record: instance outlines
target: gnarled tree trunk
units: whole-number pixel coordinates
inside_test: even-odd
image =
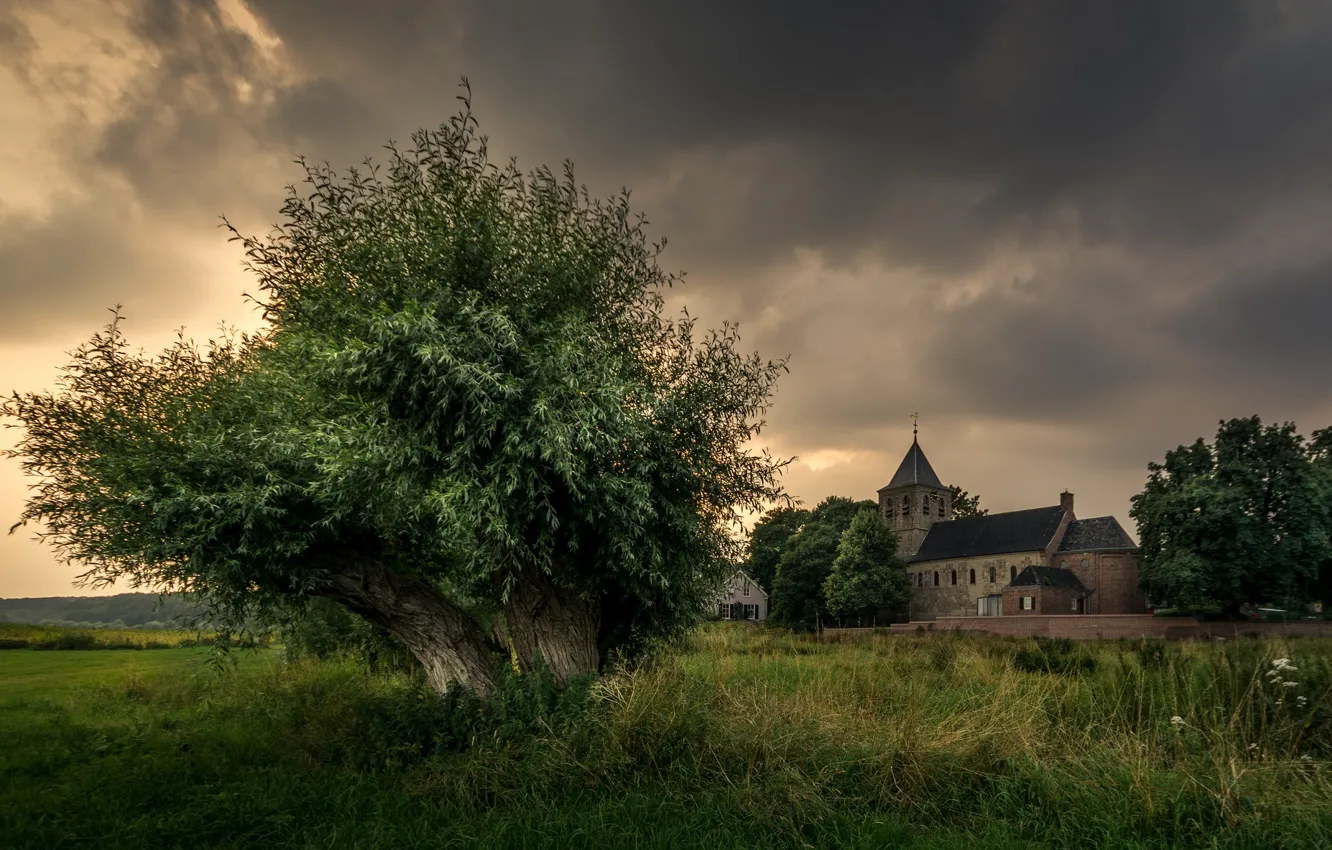
[[[330,581],[322,593],[396,636],[422,664],[431,687],[442,694],[453,681],[469,685],[481,696],[491,694],[496,682],[493,655],[497,648],[486,632],[468,613],[452,603],[439,589],[424,579],[395,571],[377,560],[339,559],[329,566]]]
[[[566,588],[557,586],[540,570],[528,570],[516,576],[510,586],[504,612],[503,636],[509,641],[523,671],[532,670],[539,655],[550,668],[556,680],[562,683],[571,677],[597,672],[600,662],[598,644],[599,612],[597,604]]]

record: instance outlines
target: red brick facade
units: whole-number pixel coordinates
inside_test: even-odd
[[[1080,599],[1085,594],[1082,590],[1065,587],[1017,586],[1003,589],[1002,616],[1066,615],[1079,613],[1077,606]],[[1031,608],[1024,608],[1022,603],[1024,599],[1031,599]]]
[[[1068,568],[1090,592],[1085,602],[1085,614],[1138,614],[1147,612],[1147,600],[1139,585],[1139,566],[1134,553],[1121,551],[1111,552],[1061,552],[1051,558],[1051,566]],[[1050,613],[1072,613],[1070,610]]]

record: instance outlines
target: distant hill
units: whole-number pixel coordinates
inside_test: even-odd
[[[0,599],[0,622],[87,628],[100,627],[133,628],[181,628],[191,626],[202,614],[202,610],[189,599],[179,596],[171,596],[164,599],[153,593],[125,593],[98,597],[55,597]]]

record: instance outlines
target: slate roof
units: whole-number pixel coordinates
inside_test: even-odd
[[[940,489],[946,489],[932,468],[919,446],[917,441],[913,440],[913,444],[908,451],[889,484],[879,490],[881,491],[914,484],[918,484]]]
[[[1076,552],[1100,550],[1137,550],[1137,547],[1115,517],[1105,516],[1075,521],[1070,524],[1060,544],[1058,552]]]
[[[1056,567],[1036,566],[1028,566],[1019,572],[1017,576],[1008,586],[1013,587],[1043,586],[1069,588],[1080,590],[1086,589],[1071,570]]]
[[[933,523],[916,554],[908,560],[915,562],[962,558],[983,555],[1033,551],[1043,549],[1049,545],[1064,516],[1063,508],[1053,506]]]

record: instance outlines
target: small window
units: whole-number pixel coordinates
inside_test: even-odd
[[[1078,599],[1075,598],[1071,600],[1071,608],[1070,610],[1076,613],[1078,609]]]
[[[1016,580],[1017,575],[1017,566],[1010,566],[1010,581]]]
[[[930,512],[930,504],[929,506],[930,498],[927,496],[922,496],[921,502],[922,504],[922,515],[928,516]]]
[[[901,514],[904,516],[908,515],[910,510],[910,496],[905,496],[902,501]]]
[[[1021,610],[1034,610],[1034,597],[1027,596],[1022,598],[1021,605]]]
[[[955,587],[958,583],[957,573],[954,569],[951,573],[951,584]]]
[[[933,572],[933,584],[937,587],[940,583],[940,579],[938,571]]]
[[[744,582],[743,586],[742,597],[748,597],[751,595],[750,590],[750,583],[747,578]]]
[[[1081,564],[1082,568],[1088,568],[1090,564],[1089,559],[1083,558]]]
[[[1061,559],[1060,564],[1060,568],[1067,568],[1067,562],[1065,559]]]
[[[923,581],[924,573],[922,572],[916,574],[917,583],[917,587],[923,587]]]
[[[883,510],[885,514],[891,514],[893,511],[893,500],[890,498],[885,498],[883,505]]]
[[[973,569],[969,569],[969,583],[972,585],[976,584],[976,571]]]
[[[937,515],[939,519],[943,519],[945,516],[945,506],[944,501],[940,500],[937,505]]]
[[[718,604],[718,616],[722,618],[728,618],[729,610],[729,604],[722,602]]]
[[[997,581],[997,577],[996,568],[991,567],[989,571],[989,582],[993,583]]]

